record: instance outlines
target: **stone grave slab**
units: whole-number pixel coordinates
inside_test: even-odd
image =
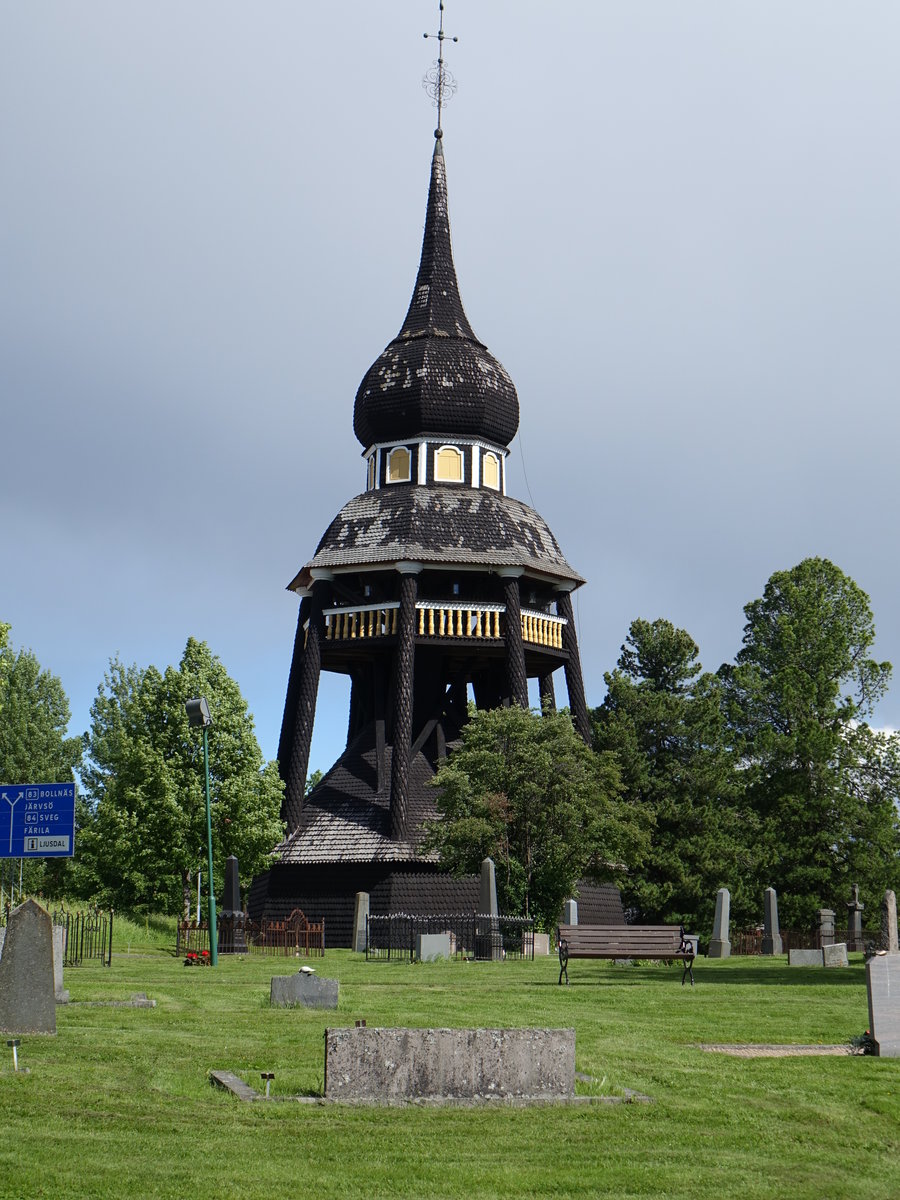
[[[415,956],[419,961],[427,962],[451,958],[451,933],[440,933],[438,934],[417,934],[415,942]]]
[[[358,892],[355,897],[354,928],[352,949],[358,953],[366,953],[367,931],[367,921],[370,911],[370,895],[366,892]]]
[[[820,967],[824,965],[824,957],[822,949],[790,949],[788,956],[789,966],[809,966]]]
[[[764,934],[762,944],[762,954],[767,956],[780,955],[783,951],[783,943],[780,932],[777,902],[777,891],[770,887],[764,890]]]
[[[292,976],[272,976],[270,988],[270,1005],[280,1007],[290,1007],[294,1006],[324,1009],[334,1009],[338,1008],[339,984],[337,980],[321,978],[314,974],[302,969]]]
[[[420,1100],[501,1099],[557,1099],[574,1097],[575,1067],[575,1029],[435,1029],[358,1027],[325,1030],[325,1098],[357,1102],[399,1102]]]
[[[835,943],[831,945],[823,947],[822,953],[825,967],[845,967],[849,966],[848,959],[847,943]]]
[[[56,1034],[56,1009],[53,954],[53,928],[49,913],[32,899],[10,911],[0,968],[0,1031],[15,1034]]]
[[[866,971],[869,1017],[869,1030],[876,1044],[878,1055],[884,1057],[900,1057],[900,954],[879,953],[866,962]]]
[[[882,907],[881,940],[880,948],[890,953],[900,953],[900,940],[898,940],[898,926],[897,905],[895,892],[889,889],[885,891]]]
[[[716,898],[713,931],[707,954],[709,958],[725,958],[730,957],[731,949],[729,934],[730,912],[730,891],[726,888],[721,888],[717,890]]]
[[[532,935],[533,939],[533,952],[535,957],[546,956],[550,956],[550,937],[549,933],[536,932]]]

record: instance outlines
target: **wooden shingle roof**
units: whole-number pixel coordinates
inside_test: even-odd
[[[503,366],[474,335],[462,305],[452,255],[442,141],[439,137],[435,145],[420,265],[409,309],[400,331],[364,376],[357,393],[354,411],[354,432],[365,448],[376,443],[408,440],[425,435],[483,438],[506,447],[518,431],[519,409],[515,387]]]
[[[520,567],[529,572],[580,584],[584,579],[568,564],[554,535],[540,515],[520,501],[490,490],[434,484],[377,489],[363,493],[350,500],[332,521],[319,543],[316,553],[291,586],[302,583],[311,568],[337,568],[412,560],[427,563],[455,563],[485,568]]]

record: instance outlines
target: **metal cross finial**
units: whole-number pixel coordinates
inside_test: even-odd
[[[439,56],[432,69],[427,72],[423,78],[423,86],[432,98],[438,112],[437,127],[435,131],[435,138],[442,137],[441,118],[443,106],[457,90],[457,84],[451,73],[446,69],[443,58],[443,43],[448,37],[443,28],[444,0],[439,0],[440,19],[438,32],[434,34],[424,33],[423,38],[435,38],[439,43]],[[450,40],[458,42],[458,37],[453,36]]]

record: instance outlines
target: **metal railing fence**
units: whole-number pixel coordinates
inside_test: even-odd
[[[241,953],[276,956],[324,956],[324,922],[311,923],[300,910],[295,910],[283,921],[264,919],[258,921],[244,920],[240,923],[221,917],[217,923],[220,953],[235,952],[239,945]],[[189,953],[201,954],[209,949],[209,927],[207,921],[180,921],[176,928],[176,958]],[[239,927],[243,932],[243,940],[238,937]]]
[[[458,913],[430,915],[394,913],[382,915],[368,915],[366,927],[366,959],[385,960],[394,957],[415,957],[417,936],[431,934],[449,934],[451,957],[459,959],[496,960],[507,958],[534,958],[534,920],[529,918],[470,913]]]
[[[793,949],[819,949],[824,945],[819,929],[798,930],[794,929],[783,929],[779,932],[782,940],[782,952],[786,954]],[[735,932],[731,939],[731,950],[733,955],[762,955],[763,929],[756,929]],[[829,943],[845,943],[850,951],[856,950],[861,951],[872,945],[878,946],[880,938],[880,930],[863,930],[862,939],[854,939],[851,935],[851,930],[844,928],[835,928],[833,935],[829,935]]]
[[[71,912],[64,907],[51,913],[52,924],[65,928],[64,966],[69,967],[81,965],[86,961],[99,961],[106,966],[111,966],[112,948],[113,910],[92,909]]]

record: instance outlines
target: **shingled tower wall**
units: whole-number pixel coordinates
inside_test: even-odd
[[[436,132],[420,266],[402,329],[366,373],[355,397],[354,430],[364,449],[367,489],[349,501],[330,524],[312,557],[288,586],[302,598],[286,698],[279,755],[286,791],[283,814],[288,829],[274,868],[255,882],[250,901],[252,915],[281,915],[299,905],[311,920],[326,916],[329,945],[349,944],[355,892],[372,891],[374,906],[396,904],[401,894],[422,913],[472,908],[471,883],[448,880],[417,848],[422,823],[437,814],[430,780],[465,721],[469,690],[479,708],[528,703],[528,679],[539,680],[539,695],[554,704],[553,673],[562,667],[575,726],[586,739],[589,727],[570,593],[584,581],[567,562],[547,525],[534,510],[506,494],[506,461],[520,419],[517,391],[503,366],[476,337],[463,309],[452,256],[442,138]],[[347,745],[341,757],[308,796],[304,795],[321,670],[346,673],[352,682]],[[595,903],[610,921],[622,919],[617,892],[600,890]]]

